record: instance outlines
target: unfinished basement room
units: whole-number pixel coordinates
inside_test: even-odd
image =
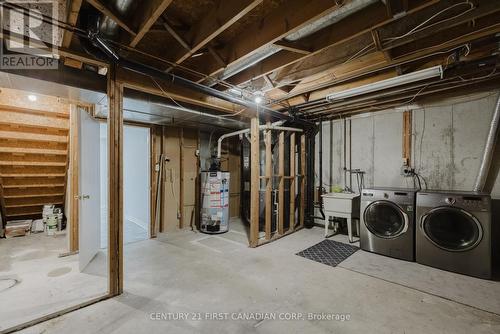
[[[0,333],[49,334],[156,333],[401,333],[500,334],[500,0],[0,0],[1,41],[0,46]]]

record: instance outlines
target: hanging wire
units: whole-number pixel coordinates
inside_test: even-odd
[[[465,2],[458,3],[450,6],[433,15],[429,18],[406,33],[402,35],[388,38],[384,39],[384,41],[390,41],[400,39],[406,37],[415,33],[421,30],[425,27],[426,24],[435,18],[444,13],[456,7],[464,5],[469,5],[470,8],[468,10],[464,11],[457,15],[437,22],[429,26],[430,27],[459,17],[466,14],[474,9],[474,5],[469,1],[463,1]]]

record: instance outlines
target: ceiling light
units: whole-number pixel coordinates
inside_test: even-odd
[[[357,87],[334,93],[326,96],[326,100],[329,102],[335,102],[356,96],[370,93],[394,87],[437,77],[443,78],[443,70],[441,65],[418,71],[392,78]]]
[[[262,103],[264,99],[264,95],[263,92],[259,91],[255,91],[253,95],[254,95],[254,101],[257,105],[258,104]]]
[[[37,96],[32,94],[30,94],[29,96],[28,94],[28,99],[33,102],[37,100]]]

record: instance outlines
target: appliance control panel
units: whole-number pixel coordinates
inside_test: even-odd
[[[487,197],[475,196],[448,196],[443,199],[445,205],[454,206],[458,206],[467,209],[477,211],[484,211],[488,210],[489,205]]]

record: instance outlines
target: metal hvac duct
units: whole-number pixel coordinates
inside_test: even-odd
[[[156,78],[177,85],[185,87],[189,89],[233,103],[256,110],[262,110],[261,115],[266,117],[278,119],[291,122],[308,128],[315,127],[315,124],[302,119],[297,119],[267,107],[258,105],[254,102],[242,99],[220,91],[192,81],[171,73],[168,73],[147,65],[137,62],[131,61],[122,57],[117,53],[99,37],[96,32],[91,32],[88,37],[96,47],[102,52],[114,63],[124,68],[134,72]]]
[[[484,191],[485,186],[492,161],[496,140],[498,136],[499,125],[500,121],[500,92],[495,106],[495,107],[486,143],[483,154],[483,156],[479,170],[475,183],[473,191],[480,192]]]

